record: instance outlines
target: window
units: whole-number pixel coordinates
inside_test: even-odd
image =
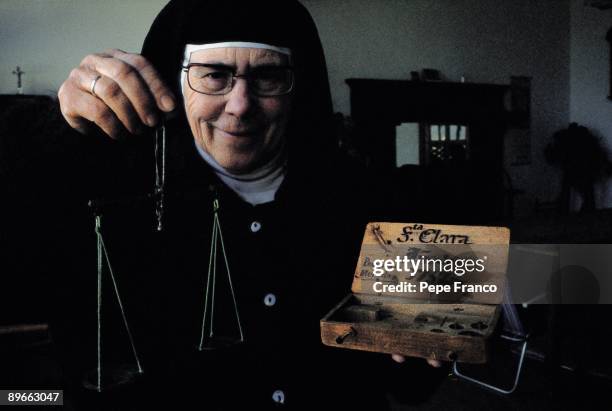
[[[469,138],[468,127],[464,125],[452,124],[425,124],[421,126],[421,142],[423,142],[421,153],[421,164],[430,164],[444,162],[463,162],[470,159],[469,146]]]

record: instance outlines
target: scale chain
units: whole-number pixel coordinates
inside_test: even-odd
[[[155,210],[157,225],[157,231],[162,231],[163,227],[163,221],[165,188],[166,166],[166,132],[165,123],[162,121],[161,125],[156,129],[155,138],[155,185],[154,190]]]
[[[97,240],[97,282],[98,286],[97,291],[97,326],[98,330],[97,337],[97,390],[99,393],[102,389],[101,377],[102,375],[102,367],[101,360],[102,356],[101,319],[102,293],[102,279],[104,264],[106,262],[120,310],[121,314],[131,347],[138,369],[138,373],[143,373],[143,371],[133,337],[132,333],[129,326],[122,301],[119,292],[118,287],[107,250],[104,241],[101,229],[101,216],[96,214],[95,221],[95,229]]]
[[[209,339],[214,336],[214,310],[215,300],[216,278],[217,259],[218,241],[221,245],[221,250],[227,271],[228,279],[235,313],[238,325],[240,336],[240,342],[244,342],[244,336],[238,310],[236,298],[231,276],[227,255],[224,244],[219,216],[219,202],[217,198],[213,202],[213,225],[211,237],[211,247],[209,257],[209,262],[206,288],[204,306],[204,313],[202,322],[201,337],[199,348],[201,352],[204,348],[204,343],[206,331],[206,321],[208,317],[209,305],[210,298],[210,329],[208,335]]]

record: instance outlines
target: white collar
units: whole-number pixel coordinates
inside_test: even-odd
[[[213,170],[220,180],[245,201],[253,205],[256,205],[270,202],[274,200],[276,192],[284,179],[286,170],[285,163],[281,152],[265,165],[249,173],[238,175],[230,173],[225,169],[209,154],[193,140],[200,155]]]

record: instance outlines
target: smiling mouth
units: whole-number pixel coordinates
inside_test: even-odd
[[[230,135],[236,137],[250,137],[254,136],[258,134],[260,130],[256,129],[242,130],[235,130],[229,131],[218,128],[216,129],[224,134]]]

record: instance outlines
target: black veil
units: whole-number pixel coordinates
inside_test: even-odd
[[[293,109],[287,132],[289,151],[289,172],[293,179],[306,173],[312,177],[316,170],[311,169],[313,164],[322,165],[337,146],[333,134],[331,97],[324,54],[316,27],[309,13],[297,0],[269,0],[259,1],[227,0],[222,2],[194,0],[171,0],[157,16],[144,42],[142,53],[156,68],[166,83],[180,99],[181,94],[179,80],[185,45],[232,41],[256,42],[291,48],[295,74]],[[190,133],[183,133],[182,147],[175,147],[174,153],[193,153],[193,141]],[[182,130],[188,129],[182,101],[177,110],[178,115],[173,121],[173,127]]]

